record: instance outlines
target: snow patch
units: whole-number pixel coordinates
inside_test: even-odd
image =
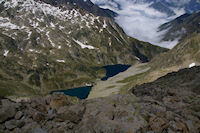
[[[136,55],[135,58],[136,59],[139,61],[141,61],[140,58],[139,59]]]
[[[89,29],[90,28],[89,24],[90,23],[86,21],[86,25]]]
[[[49,35],[49,31],[45,33],[47,34],[46,35],[51,45],[54,47],[56,46],[51,39]]]
[[[100,28],[99,33],[103,32],[103,29],[101,29]]]
[[[113,45],[112,44],[111,38],[109,36],[109,46]]]
[[[55,61],[65,63],[65,61],[63,60],[57,60]]]
[[[76,43],[80,45],[82,49],[86,48],[91,49],[96,49],[96,48],[90,45],[86,45],[81,42],[77,40],[73,39]]]
[[[33,49],[29,49],[28,51],[30,52],[41,53],[40,51]]]
[[[4,50],[4,54],[3,54],[6,58],[9,52],[9,50]]]
[[[106,28],[107,26],[105,19],[104,21],[103,28]]]
[[[55,28],[54,22],[53,24],[51,21],[50,26],[50,27]]]
[[[195,63],[191,63],[189,66],[189,68],[191,68],[197,65]]]
[[[20,29],[20,27],[16,25],[11,23],[12,22],[1,22],[0,20],[0,27],[3,27],[13,29]]]
[[[61,30],[65,28],[66,27],[62,27],[64,26],[59,25],[59,29]]]

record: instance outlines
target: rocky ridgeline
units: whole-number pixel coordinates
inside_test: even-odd
[[[90,100],[83,100],[81,101],[76,98],[69,97],[61,93],[57,93],[43,97],[36,97],[30,100],[16,103],[8,99],[1,98],[0,103],[0,132],[7,133],[7,132],[26,133],[92,133],[162,133],[183,133],[198,133],[200,130],[200,109],[200,97],[190,97],[190,100],[186,101],[182,97],[175,97],[176,91],[168,91],[162,100],[160,100],[150,96],[144,89],[140,92],[136,92],[137,98],[133,95],[116,95],[109,97]],[[143,94],[143,96],[139,95]]]

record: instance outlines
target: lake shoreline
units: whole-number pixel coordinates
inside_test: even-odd
[[[117,64],[115,65],[109,65],[101,67],[102,68],[106,69],[106,74],[103,78],[99,79],[97,79],[95,83],[91,84],[87,84],[86,82],[86,86],[77,87],[75,88],[71,88],[64,90],[54,90],[49,93],[51,94],[57,92],[61,92],[65,94],[66,95],[73,96],[77,97],[81,99],[87,99],[94,85],[95,86],[97,84],[98,80],[105,81],[117,75],[122,72],[126,71],[127,69],[131,67],[131,65],[121,64]]]

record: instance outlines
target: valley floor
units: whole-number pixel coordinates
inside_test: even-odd
[[[108,79],[109,80],[104,81],[98,80],[92,89],[88,97],[88,99],[91,99],[96,98],[109,96],[113,94],[116,94],[120,92],[121,88],[127,84],[126,82],[121,82],[124,80],[129,77],[146,72],[151,69],[150,68],[146,63],[143,64],[138,64],[131,67],[126,71],[124,72],[122,72],[115,76]]]

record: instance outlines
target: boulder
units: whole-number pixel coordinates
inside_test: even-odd
[[[78,123],[81,119],[82,117],[77,114],[74,112],[70,110],[66,107],[62,107],[58,110],[57,114],[59,115],[57,116],[60,120],[64,121],[68,120],[74,123]]]
[[[153,116],[149,119],[149,123],[151,128],[155,133],[159,133],[163,131],[161,130],[163,130],[165,126],[163,126],[167,123],[166,122],[164,119],[154,116]]]
[[[7,99],[3,99],[2,101],[1,99],[2,105],[0,105],[0,123],[4,122],[9,119],[14,117],[16,113],[16,107],[14,103]]]
[[[198,133],[199,132],[196,125],[195,126],[195,122],[194,124],[191,120],[187,120],[189,121],[186,121],[186,124],[189,130],[189,132],[196,133]],[[199,127],[200,127],[200,126],[199,125]]]
[[[47,95],[47,97],[46,95],[44,99],[46,103],[48,105],[49,105],[51,101],[51,95]]]
[[[22,118],[23,114],[23,112],[22,111],[18,111],[15,116],[15,119],[18,120]]]
[[[35,112],[32,116],[33,116],[33,120],[37,122],[38,123],[44,120],[45,120],[45,115],[43,113],[39,112]]]
[[[29,123],[24,126],[21,131],[23,133],[27,133],[25,132],[30,133],[47,133],[47,131],[41,128],[36,122],[31,122],[33,123]]]
[[[58,116],[58,118],[62,120],[63,121],[69,120],[70,121],[74,123],[78,123],[82,118],[85,111],[85,106],[80,104],[75,104],[77,105],[73,105],[69,107],[68,106],[62,107],[59,108],[57,112]]]
[[[52,109],[56,109],[60,107],[62,107],[70,104],[69,103],[67,100],[67,98],[64,94],[60,93],[56,93],[52,95],[50,102],[50,106]]]
[[[11,130],[15,128],[22,128],[20,127],[24,126],[25,122],[24,124],[24,121],[16,120],[9,120],[11,121],[6,121],[5,123],[5,127],[9,130]]]
[[[33,108],[39,111],[40,112],[46,113],[47,111],[46,103],[44,98],[40,97],[36,97],[32,99],[31,98],[31,103],[30,103],[32,108]]]

